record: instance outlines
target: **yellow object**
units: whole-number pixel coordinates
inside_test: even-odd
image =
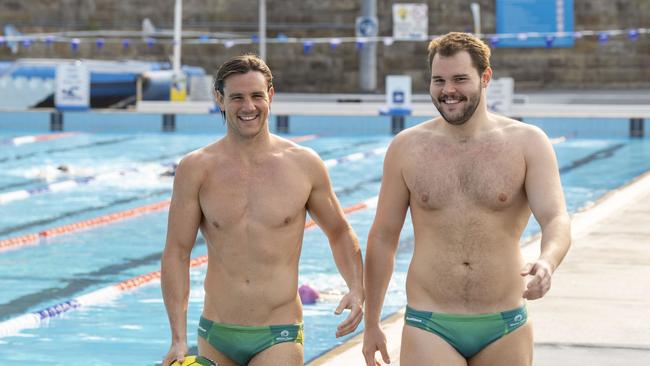
[[[176,88],[172,87],[170,91],[171,101],[179,102],[180,101],[185,101],[187,97],[187,93],[185,89],[183,88]]]
[[[181,102],[187,100],[187,80],[183,77],[173,78],[170,90],[170,100],[174,102]]]
[[[215,363],[208,359],[204,357],[200,356],[186,356],[183,361],[184,362],[180,363],[176,361],[169,366],[217,366]]]

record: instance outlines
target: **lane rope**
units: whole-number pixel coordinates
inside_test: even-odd
[[[170,203],[169,199],[162,201],[130,209],[100,216],[70,224],[60,226],[44,230],[37,233],[32,233],[12,238],[0,240],[0,251],[7,249],[20,247],[32,244],[37,244],[41,238],[50,237],[73,232],[111,223],[129,218],[159,211],[168,208]]]
[[[14,335],[25,329],[38,328],[43,322],[75,309],[85,306],[97,305],[108,302],[115,299],[125,292],[133,290],[160,279],[162,271],[158,270],[130,278],[113,285],[110,285],[72,299],[58,303],[40,310],[22,315],[0,322],[0,338]],[[348,214],[369,208],[376,208],[378,197],[375,196],[354,205],[344,208],[343,211]],[[201,255],[190,260],[190,268],[195,268],[208,263],[208,255]],[[305,224],[305,230],[310,229],[316,225],[311,220]]]
[[[0,144],[19,145],[37,142],[47,141],[57,139],[69,137],[74,136],[80,134],[77,132],[63,132],[61,133],[57,133],[38,135],[21,136],[3,140],[0,141]]]
[[[146,166],[136,167],[114,172],[108,172],[96,175],[85,176],[72,179],[64,180],[48,184],[37,188],[20,190],[0,193],[0,204],[26,199],[32,196],[45,193],[62,191],[99,181],[115,180],[129,173],[142,172],[150,171],[151,167],[147,164]],[[311,140],[317,138],[317,135],[306,135],[289,138],[290,141],[297,142],[301,142]],[[168,169],[179,162],[180,158],[172,162],[161,163],[156,165],[160,171],[158,173],[164,172],[162,169]]]
[[[151,171],[151,166],[146,166],[130,168],[115,172],[107,172],[92,176],[85,176],[72,179],[64,180],[48,184],[37,188],[13,191],[0,193],[0,204],[25,199],[35,195],[52,192],[57,192],[67,190],[94,182],[115,180],[120,178],[127,174],[138,172],[144,172]],[[163,168],[169,169],[174,163],[165,163],[157,164],[158,173],[164,172]]]
[[[378,148],[364,152],[354,153],[349,155],[334,159],[329,159],[324,161],[325,166],[329,168],[338,165],[342,163],[361,160],[370,157],[378,155],[383,155],[387,151],[387,147],[381,147],[383,148]]]
[[[168,208],[170,201],[166,200],[160,202],[94,218],[75,223],[49,229],[37,233],[33,233],[7,239],[0,240],[0,251],[11,248],[15,248],[36,243],[43,237],[48,237],[68,233],[79,230],[87,229],[96,226],[106,224],[132,217],[154,212]],[[370,156],[384,154],[387,148],[380,148],[361,153],[356,153],[335,159],[330,159],[323,162],[329,167],[343,163],[362,159]]]

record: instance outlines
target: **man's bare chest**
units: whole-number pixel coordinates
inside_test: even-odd
[[[303,217],[311,189],[311,185],[302,172],[280,166],[254,170],[246,169],[232,169],[228,171],[217,172],[207,177],[199,193],[199,201],[204,215],[216,228],[234,227],[240,225],[258,224],[267,227],[285,226]]]
[[[411,202],[426,210],[442,209],[447,207],[472,205],[494,210],[499,210],[507,208],[522,198],[523,194],[526,169],[523,155],[514,149],[496,149],[476,149],[475,151],[461,152],[456,151],[452,154],[446,154],[440,151],[436,154],[421,154],[406,166],[403,173],[411,195]]]

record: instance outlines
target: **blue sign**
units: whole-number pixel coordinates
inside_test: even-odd
[[[378,35],[378,19],[375,17],[363,16],[361,17],[357,17],[356,22],[356,37],[373,37]]]
[[[393,103],[396,104],[403,104],[405,100],[405,95],[403,91],[401,90],[395,90],[397,91],[393,91]]]
[[[573,35],[574,27],[574,17],[573,0],[496,0],[497,41],[490,41],[493,46],[502,48],[533,47],[573,47],[575,42]],[[514,37],[501,37],[500,34],[517,35]],[[558,33],[569,33],[564,36]]]

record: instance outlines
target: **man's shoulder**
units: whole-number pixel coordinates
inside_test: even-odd
[[[497,122],[502,130],[507,133],[512,134],[521,135],[534,138],[535,137],[539,137],[546,136],[542,129],[536,126],[522,121],[499,115],[495,115],[497,119]]]
[[[204,146],[203,146],[188,153],[183,157],[181,161],[187,164],[201,164],[212,156],[218,156],[221,149],[220,145],[220,141],[216,141],[212,143]]]
[[[273,135],[273,142],[275,150],[283,153],[283,155],[288,155],[297,158],[311,158],[318,157],[318,154],[312,149],[308,147],[300,145],[295,142],[282,137],[281,136]]]
[[[435,120],[429,120],[403,130],[394,137],[391,142],[391,149],[394,150],[407,148],[417,142],[424,140],[430,141],[441,136],[437,128],[437,124]]]
[[[219,145],[219,141],[218,141],[192,151],[183,156],[178,165],[177,169],[182,175],[184,171],[188,173],[199,171],[203,171],[206,166],[213,166],[218,164],[218,160],[224,155],[219,153],[220,149],[222,149]]]

